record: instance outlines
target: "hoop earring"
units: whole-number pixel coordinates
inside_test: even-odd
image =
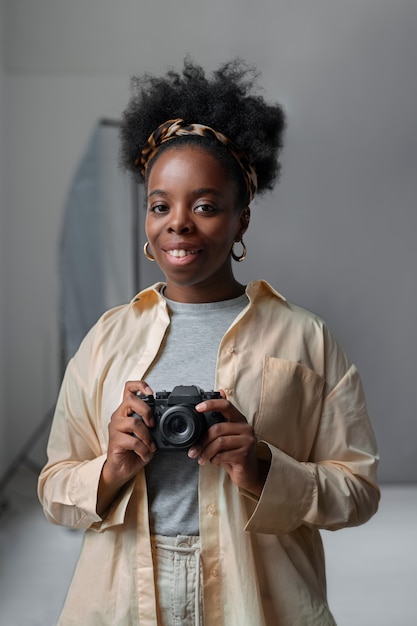
[[[154,262],[155,260],[155,259],[149,251],[149,242],[147,241],[144,245],[143,252],[144,250],[144,254],[148,260]]]
[[[246,257],[247,251],[246,245],[244,243],[242,238],[239,242],[234,242],[231,250],[231,254],[234,260],[238,262],[242,262]],[[242,252],[240,256],[236,255],[235,250],[234,252],[234,247],[236,243],[240,243],[242,246]]]

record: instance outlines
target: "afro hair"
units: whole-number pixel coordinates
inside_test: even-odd
[[[207,125],[227,136],[249,160],[256,171],[258,182],[258,194],[272,189],[280,174],[279,154],[283,144],[283,135],[285,128],[285,114],[280,104],[268,104],[259,93],[257,84],[258,72],[242,60],[238,58],[223,64],[208,77],[202,67],[187,57],[181,73],[169,69],[164,76],[158,77],[146,73],[131,79],[131,98],[123,114],[120,133],[121,143],[120,158],[121,166],[133,173],[138,182],[143,180],[136,162],[151,133],[161,124],[171,119],[182,118],[187,124],[196,123]],[[201,138],[187,137],[167,142],[202,143]],[[224,162],[224,146],[209,146]]]

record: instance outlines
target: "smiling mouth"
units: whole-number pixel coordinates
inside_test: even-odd
[[[198,253],[198,250],[191,250],[177,249],[173,249],[171,250],[166,250],[167,254],[176,258],[182,258],[190,255],[194,255]]]

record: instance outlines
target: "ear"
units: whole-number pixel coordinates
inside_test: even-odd
[[[250,220],[250,210],[249,206],[245,206],[242,210],[239,217],[240,228],[239,229],[236,237],[236,241],[241,241],[242,238],[248,228]]]

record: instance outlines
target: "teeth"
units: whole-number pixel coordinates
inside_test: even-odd
[[[175,249],[171,250],[168,250],[167,253],[177,258],[182,258],[191,254],[195,254],[195,251],[190,251],[182,249]]]

